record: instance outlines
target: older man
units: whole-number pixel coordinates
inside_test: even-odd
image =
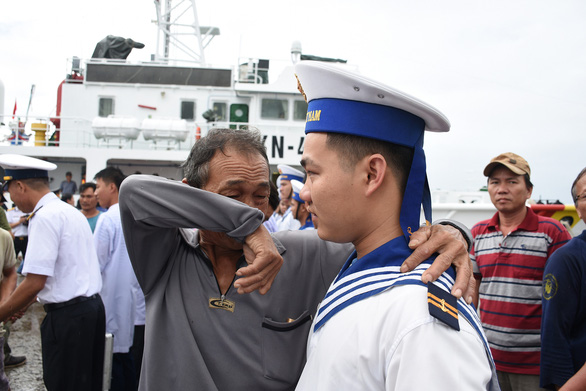
[[[570,235],[558,220],[536,215],[526,204],[532,193],[533,185],[530,180],[531,170],[526,160],[519,155],[508,152],[493,158],[483,171],[488,180],[488,193],[498,212],[489,220],[481,221],[473,227],[474,245],[472,252],[479,291],[481,320],[491,347],[498,372],[499,382],[503,390],[537,390],[539,385],[541,306],[541,293],[544,267],[550,255],[570,239]],[[478,304],[478,288],[474,301]]]
[[[339,245],[319,240],[314,231],[284,231],[272,238],[261,225],[267,209],[269,190],[269,167],[264,146],[258,132],[215,128],[196,143],[185,163],[185,178],[182,183],[149,176],[132,175],[122,183],[120,195],[120,208],[127,247],[137,277],[146,297],[147,313],[144,357],[139,390],[179,389],[240,390],[266,389],[291,390],[297,382],[305,360],[305,342],[313,314],[327,287],[352,249],[352,245]],[[443,250],[455,257],[464,247],[459,240],[437,242],[433,237],[431,247],[449,245]],[[463,276],[458,289],[466,291],[467,277]],[[423,243],[421,251],[427,253],[436,251]],[[461,267],[468,267],[468,260],[463,257]],[[287,259],[277,276],[282,261],[280,255]],[[424,239],[430,231],[427,227],[420,239]],[[428,277],[440,274],[435,269]],[[190,365],[176,365],[179,361]]]
[[[586,361],[586,288],[586,234],[586,230],[556,251],[549,259],[545,267],[543,293],[542,298],[543,310],[541,334],[541,365],[540,378],[541,388],[556,389],[564,385],[576,374]],[[579,174],[571,186],[571,193],[579,217],[586,223],[586,167]],[[573,389],[586,389],[586,382],[582,378],[581,388],[575,384]]]

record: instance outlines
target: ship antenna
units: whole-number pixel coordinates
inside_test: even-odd
[[[167,63],[171,61],[184,61],[199,64],[201,67],[206,65],[204,50],[215,36],[220,34],[219,28],[213,27],[201,27],[199,24],[195,0],[154,0],[157,16],[156,24],[158,28],[155,61]],[[171,47],[182,55],[175,58],[170,58],[170,49]],[[163,49],[161,55],[161,40],[163,43]]]

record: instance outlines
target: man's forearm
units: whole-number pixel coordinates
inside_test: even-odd
[[[127,216],[129,211],[134,221],[162,228],[192,228],[220,232],[225,232],[234,238],[243,242],[246,237],[257,229],[264,220],[264,215],[260,210],[249,207],[242,203],[214,193],[194,188],[186,184],[161,178],[138,175],[133,175],[126,179],[121,186],[120,197],[120,204],[122,215],[123,225],[128,226]]]
[[[0,305],[0,321],[5,321],[13,314],[27,306],[43,288],[46,282],[47,276],[38,275],[29,273],[18,287],[8,299]]]
[[[560,388],[561,391],[580,391],[586,389],[586,363],[576,374],[565,383],[563,387]]]
[[[16,289],[17,281],[17,276],[16,267],[12,266],[3,270],[3,276],[2,280],[0,284],[0,304],[5,302],[14,291]]]

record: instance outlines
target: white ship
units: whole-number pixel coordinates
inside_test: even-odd
[[[179,166],[186,158],[194,142],[213,127],[254,127],[262,132],[272,168],[281,163],[298,165],[303,148],[305,119],[307,104],[299,93],[293,71],[294,62],[301,58],[300,47],[295,45],[292,61],[275,80],[269,80],[270,60],[245,58],[235,67],[220,68],[207,66],[204,49],[219,32],[218,27],[200,27],[194,1],[155,1],[159,46],[149,62],[132,63],[124,59],[106,58],[108,50],[128,49],[141,44],[128,39],[110,36],[101,42],[103,51],[96,49],[93,58],[85,60],[75,57],[69,60],[70,68],[59,89],[55,117],[36,117],[29,121],[14,119],[9,113],[2,117],[4,139],[0,144],[0,153],[18,153],[49,160],[58,165],[58,170],[52,173],[51,188],[58,187],[66,172],[71,171],[76,182],[91,181],[96,173],[108,165],[118,166],[126,175],[138,172],[182,179],[182,172]],[[174,49],[181,59],[170,58]],[[0,81],[0,97],[4,93]]]
[[[333,61],[342,61],[302,55],[300,43],[293,43],[291,51],[291,61],[274,80],[270,80],[272,60],[252,58],[241,59],[236,66],[219,68],[206,65],[205,49],[220,32],[219,28],[199,26],[195,0],[155,0],[157,32],[157,50],[149,62],[135,63],[118,58],[103,58],[97,46],[93,58],[85,60],[75,57],[69,60],[69,70],[59,89],[55,116],[20,119],[0,112],[0,153],[17,153],[48,160],[57,164],[58,169],[51,173],[51,189],[57,189],[69,170],[77,183],[92,181],[97,172],[109,165],[117,166],[127,175],[138,172],[178,179],[183,177],[180,165],[186,158],[194,142],[214,127],[253,127],[261,130],[267,150],[272,172],[276,174],[276,164],[298,165],[303,149],[307,105],[298,90],[293,68],[296,62],[305,58]],[[436,191],[432,193],[434,218],[452,218],[472,227],[478,221],[489,218],[496,212],[486,192],[470,192]],[[578,218],[574,206],[533,206],[540,213],[565,221],[577,234],[586,227]],[[110,36],[101,43],[101,51],[126,49],[141,45],[131,40]],[[3,86],[0,80],[0,110],[4,107]],[[173,50],[182,56],[171,57]]]

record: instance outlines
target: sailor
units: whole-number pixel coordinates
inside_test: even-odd
[[[371,390],[375,389],[398,390],[497,390],[498,386],[493,360],[474,308],[450,294],[454,275],[451,270],[445,271],[437,282],[424,284],[421,277],[433,256],[412,272],[400,275],[400,266],[411,253],[408,244],[412,232],[419,227],[421,205],[423,204],[426,220],[431,221],[430,196],[427,184],[423,140],[424,129],[445,133],[451,127],[445,116],[425,103],[377,82],[343,69],[320,63],[300,62],[295,70],[308,103],[305,146],[301,162],[307,173],[307,180],[300,194],[310,212],[319,217],[318,234],[321,239],[340,243],[353,242],[355,249],[328,290],[316,313],[308,341],[307,362],[298,385],[297,390]]]
[[[276,222],[278,231],[289,230],[295,230],[299,229],[300,225],[299,221],[295,219],[295,218],[291,212],[291,203],[293,192],[291,184],[291,180],[297,180],[302,182],[304,179],[304,173],[290,166],[284,164],[280,164],[277,166],[280,174],[279,179],[280,184],[279,191],[281,199],[287,207],[286,211]]]
[[[101,390],[104,357],[105,321],[104,306],[98,293],[102,285],[99,266],[90,227],[83,215],[73,207],[63,202],[49,189],[48,172],[56,168],[56,164],[21,155],[6,154],[0,156],[0,164],[5,170],[3,188],[9,192],[12,200],[22,211],[29,214],[29,239],[25,265],[22,272],[25,277],[11,296],[0,307],[0,322],[28,306],[36,297],[44,306],[47,314],[41,326],[43,377],[47,390]]]
[[[305,204],[305,201],[300,198],[299,193],[303,187],[303,183],[297,180],[291,180],[292,189],[291,212],[294,217],[300,222],[301,226],[298,230],[304,230],[308,229],[310,230],[315,229],[314,225],[312,221],[312,217],[307,208]]]

